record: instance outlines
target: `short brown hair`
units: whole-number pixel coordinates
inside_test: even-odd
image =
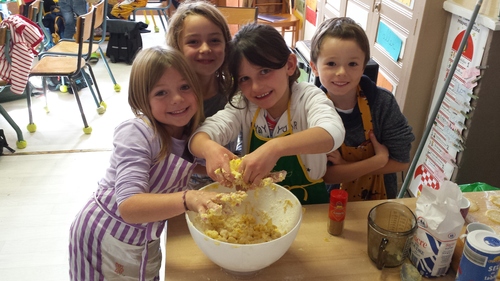
[[[370,58],[370,44],[366,34],[362,27],[349,17],[340,17],[336,18],[332,18],[324,21],[320,24],[312,38],[311,43],[311,61],[316,64],[320,53],[323,40],[328,37],[341,39],[342,40],[354,40],[365,54],[364,66],[365,68]]]

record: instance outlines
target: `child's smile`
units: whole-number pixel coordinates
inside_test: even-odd
[[[273,92],[271,91],[269,92],[268,92],[262,95],[258,96],[255,97],[258,99],[262,99],[267,97]]]
[[[356,99],[357,87],[364,71],[364,66],[365,54],[354,40],[343,40],[336,38],[328,37],[323,40],[317,62],[317,64],[312,63],[312,68],[315,74],[319,77],[322,84],[328,91],[329,95],[337,107],[341,101],[345,102],[347,97],[353,101]]]
[[[293,59],[280,69],[274,69],[266,68],[251,64],[246,58],[243,58],[240,66],[239,77],[239,86],[242,92],[248,100],[263,109],[265,109],[275,118],[279,117],[287,108],[290,92],[288,85],[289,81],[289,75],[295,71],[295,67],[289,67],[289,65],[293,64]]]
[[[153,88],[149,96],[152,113],[156,120],[163,124],[172,135],[173,136],[179,138],[182,134],[184,126],[188,124],[198,109],[196,96],[194,91],[176,69],[172,68],[168,68]]]
[[[180,36],[182,36],[180,44],[183,52],[193,68],[199,75],[205,76],[212,76],[221,66],[223,64],[225,52],[225,44],[226,44],[222,30],[204,16],[198,15],[188,15],[184,21],[184,29]]]

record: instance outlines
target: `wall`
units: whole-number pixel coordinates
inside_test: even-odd
[[[491,18],[495,18],[499,16],[500,10],[500,0],[483,0],[483,2],[479,11],[479,14],[481,14]],[[476,6],[477,0],[449,0],[447,1],[452,2],[471,10],[474,10],[475,6]]]

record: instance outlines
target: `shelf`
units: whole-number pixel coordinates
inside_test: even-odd
[[[455,3],[449,1],[445,1],[443,5],[444,10],[462,17],[469,19],[472,17],[473,10],[463,7]],[[475,22],[484,26],[494,31],[500,30],[500,22],[498,18],[491,18],[484,15],[479,14],[477,17]]]

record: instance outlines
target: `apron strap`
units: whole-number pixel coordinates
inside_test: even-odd
[[[369,140],[369,132],[374,129],[373,128],[372,119],[369,105],[367,99],[362,92],[362,91],[358,85],[357,96],[358,102],[358,106],[361,114],[366,139]]]

